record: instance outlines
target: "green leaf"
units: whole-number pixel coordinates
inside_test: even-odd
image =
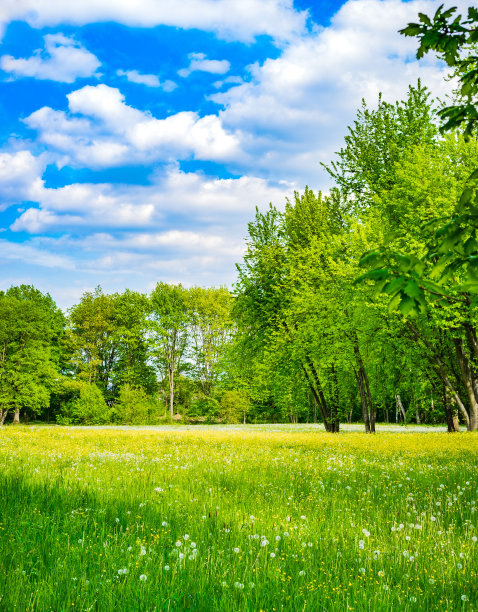
[[[430,27],[432,27],[432,23],[429,17],[426,15],[420,12],[419,11],[418,15],[421,22]]]
[[[363,275],[372,280],[378,281],[385,280],[389,274],[389,270],[387,269],[376,269],[368,272],[367,275]]]
[[[401,301],[402,297],[400,293],[397,293],[390,301],[388,305],[388,311],[391,312],[395,311],[398,308]]]
[[[398,291],[402,289],[406,282],[406,278],[400,276],[393,279],[384,286],[383,291],[385,293],[392,295]]]
[[[459,207],[463,207],[471,201],[474,191],[475,190],[471,187],[466,187],[462,193],[460,197],[459,203]]]
[[[416,305],[415,300],[407,296],[403,296],[403,297],[400,302],[399,307],[399,308],[403,315],[414,314],[416,311]]]
[[[422,290],[415,281],[410,279],[406,284],[403,290],[403,294],[404,293],[410,297],[416,299],[423,295],[423,291]]]

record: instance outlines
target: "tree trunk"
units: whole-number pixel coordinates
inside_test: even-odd
[[[406,421],[406,412],[403,406],[400,395],[396,393],[395,399],[396,397],[396,413],[402,417],[404,422]],[[396,420],[397,420],[398,423],[398,417]]]
[[[458,414],[456,409],[452,405],[452,398],[450,398],[446,385],[444,385],[443,392],[443,400],[444,404],[447,427],[449,433],[459,432],[459,427]]]
[[[360,351],[357,334],[354,335],[354,352],[357,366],[357,370],[354,371],[359,391],[361,402],[363,419],[366,433],[375,433],[375,424],[376,412],[374,411],[368,378]]]
[[[174,370],[170,365],[168,368],[169,394],[169,406],[170,418],[172,419],[174,415]]]
[[[7,415],[9,411],[8,408],[4,410],[0,409],[0,426],[3,426],[6,419]]]
[[[459,365],[461,377],[467,393],[470,408],[469,411],[469,418],[467,424],[468,431],[473,431],[477,429],[478,425],[478,410],[477,391],[478,383],[477,378],[469,361],[465,353],[462,338],[454,338],[453,341],[455,345],[456,353]]]
[[[20,409],[18,408],[16,408],[14,412],[14,415],[13,424],[20,424]]]
[[[319,377],[311,360],[310,357],[306,356],[306,361],[311,373],[309,373],[306,367],[302,364],[302,368],[309,385],[309,387],[319,408],[324,425],[327,432],[337,433],[339,430],[339,424],[338,415],[331,415],[328,408],[325,396],[324,396]]]
[[[465,406],[448,376],[445,365],[440,356],[435,350],[428,340],[421,335],[417,329],[408,321],[407,326],[413,335],[416,341],[423,344],[428,350],[426,356],[432,365],[436,373],[443,382],[449,389],[464,420],[468,430],[470,430],[471,425],[470,418]],[[458,349],[454,339],[455,349]],[[475,344],[473,344],[473,351],[475,348]],[[478,421],[478,414],[476,414],[476,418]]]

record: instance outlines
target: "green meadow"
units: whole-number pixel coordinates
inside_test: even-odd
[[[5,611],[185,611],[299,611],[478,610],[478,528],[477,511],[478,437],[472,433],[450,434],[433,431],[379,431],[374,437],[350,430],[337,435],[323,433],[318,426],[284,426],[122,428],[8,427],[0,429],[0,610]]]

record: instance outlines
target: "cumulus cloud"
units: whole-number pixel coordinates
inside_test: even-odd
[[[40,249],[28,244],[13,243],[6,240],[0,239],[0,262],[23,261],[29,264],[33,263],[36,266],[52,268],[66,269],[71,270],[75,268],[73,260],[67,256],[55,254],[43,249]]]
[[[256,205],[264,209],[270,201],[280,206],[292,186],[272,186],[262,179],[247,177],[236,179],[212,179],[201,175],[181,172],[172,167],[165,175],[156,177],[155,182],[148,186],[135,186],[104,184],[76,184],[56,189],[37,185],[35,196],[39,207],[30,207],[13,223],[11,230],[38,234],[24,245],[13,246],[7,257],[23,261],[24,267],[30,265],[29,256],[40,259],[36,265],[46,265],[59,259],[59,265],[67,269],[73,258],[75,266],[74,281],[90,288],[101,283],[106,289],[117,290],[126,287],[148,290],[159,280],[174,283],[181,282],[186,285],[230,285],[236,278],[234,263],[241,262],[248,222],[252,218]],[[71,295],[61,298],[69,306],[76,295],[73,287]],[[52,290],[46,277],[42,284]],[[71,283],[66,277],[62,282]],[[58,297],[55,289],[53,296]]]
[[[0,65],[3,70],[18,77],[32,77],[43,80],[51,80],[60,82],[71,83],[78,78],[84,78],[92,76],[100,65],[99,60],[79,43],[72,38],[67,37],[62,34],[49,34],[44,37],[45,43],[45,49],[38,49],[31,58],[15,58],[9,55],[5,55],[0,58]]]
[[[9,206],[13,204],[18,204],[25,200],[31,200],[36,185],[39,180],[45,165],[44,157],[34,157],[30,151],[22,150],[10,153],[6,152],[0,153],[0,211],[4,210]]]
[[[228,233],[236,231],[238,222],[245,226],[253,213],[256,205],[267,205],[271,200],[281,205],[286,194],[293,189],[290,185],[272,186],[262,179],[244,176],[238,179],[216,179],[193,173],[186,173],[172,167],[166,174],[156,177],[152,184],[146,186],[130,185],[78,183],[55,189],[45,187],[40,180],[30,194],[39,207],[28,208],[12,225],[11,230],[41,233],[51,230],[58,231],[76,228],[77,232],[84,228],[105,228],[126,230],[130,228],[159,228],[163,230],[168,226],[171,217],[175,217],[177,224],[182,217],[185,226],[195,225],[219,227]]]
[[[347,124],[351,124],[363,97],[373,107],[381,91],[386,100],[393,102],[406,96],[408,85],[417,83],[418,77],[436,95],[443,96],[451,90],[451,84],[444,81],[445,69],[431,54],[419,62],[415,60],[416,40],[398,35],[398,29],[416,18],[418,10],[432,14],[439,4],[434,0],[348,0],[332,19],[331,25],[292,41],[277,59],[268,59],[263,63],[250,66],[250,80],[209,97],[224,108],[221,117],[223,127],[241,135],[241,146],[246,160],[254,160],[256,174],[267,177],[280,176],[305,184],[317,186],[327,181],[319,162],[329,162],[343,142]]]
[[[214,33],[225,39],[249,42],[259,35],[268,35],[279,41],[287,40],[303,31],[306,23],[307,12],[294,10],[293,0],[250,0],[246,1],[230,0],[182,0],[179,8],[176,0],[114,0],[83,0],[75,2],[44,0],[17,0],[4,3],[0,6],[0,23],[7,23],[13,20],[25,20],[33,27],[40,28],[67,23],[81,26],[90,23],[113,21],[135,27],[152,27],[164,25],[188,29],[195,28]]]
[[[230,63],[226,60],[208,60],[206,55],[202,53],[192,53],[188,55],[190,62],[188,67],[178,71],[178,74],[182,77],[187,77],[193,72],[197,71],[206,72],[214,74],[224,74],[228,72],[230,68]]]
[[[119,76],[125,76],[128,81],[138,84],[142,84],[151,87],[156,88],[160,88],[168,92],[172,91],[178,86],[173,81],[167,80],[161,83],[158,76],[153,74],[144,74],[140,73],[136,70],[120,70],[115,73]]]
[[[49,107],[43,107],[26,118],[25,122],[29,127],[38,131],[40,140],[61,154],[59,161],[62,165],[70,163],[88,167],[108,167],[134,163],[150,163],[154,161],[191,158],[205,160],[225,160],[237,157],[239,153],[239,139],[233,132],[224,130],[220,118],[215,115],[200,116],[195,112],[182,112],[160,119],[125,104],[124,97],[118,89],[101,84],[96,86],[88,86],[68,94],[69,112],[55,110]]]

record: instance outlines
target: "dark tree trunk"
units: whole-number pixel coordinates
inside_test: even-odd
[[[14,412],[14,415],[13,424],[20,424],[20,409],[18,408],[16,408]]]
[[[359,347],[358,338],[355,333],[354,340],[354,351],[357,368],[354,372],[359,392],[361,402],[363,419],[366,433],[375,433],[375,427],[376,411],[374,410],[368,378]]]
[[[470,432],[476,430],[478,426],[478,380],[473,367],[466,355],[462,338],[454,338],[453,340],[459,365],[461,377],[467,393],[469,405],[469,417],[467,423],[467,428]]]
[[[459,432],[459,427],[458,414],[456,409],[452,405],[452,401],[448,393],[446,385],[443,385],[443,400],[446,420],[448,432],[450,433]]]

